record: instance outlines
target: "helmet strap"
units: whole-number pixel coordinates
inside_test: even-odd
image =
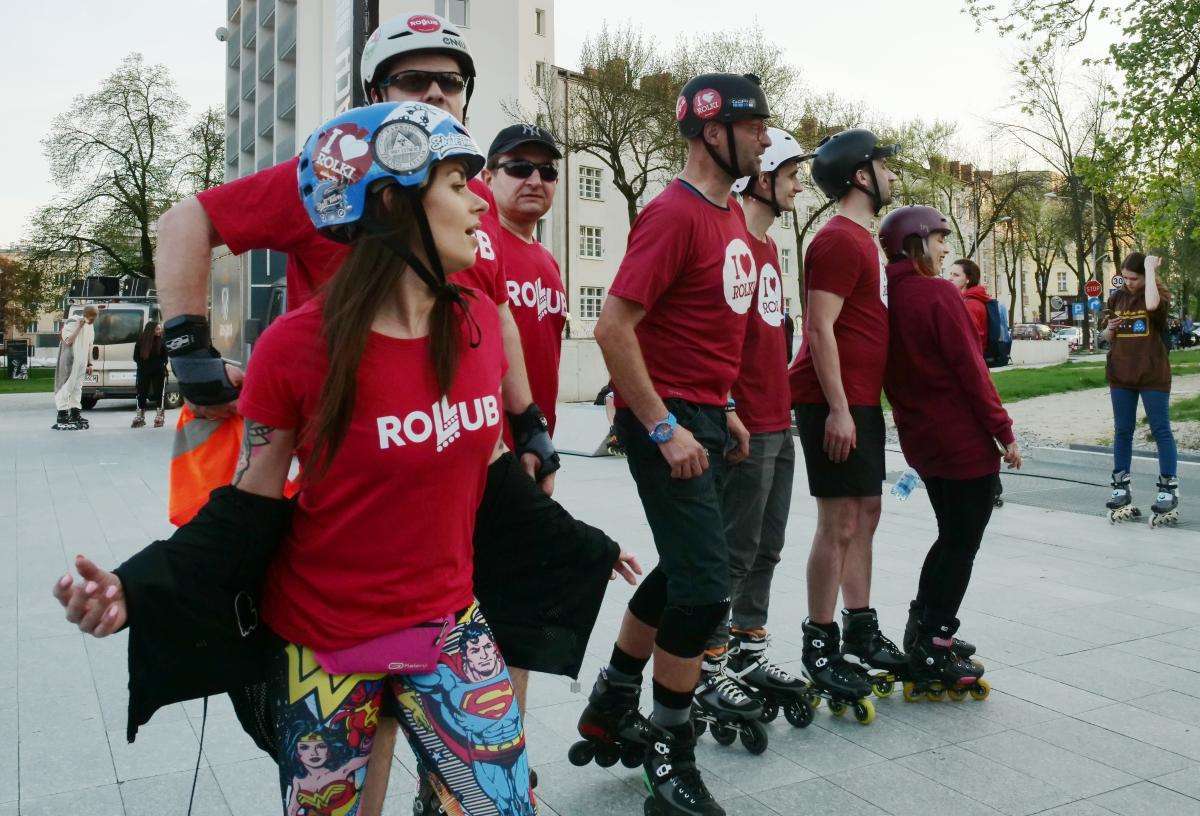
[[[852,176],[851,185],[871,197],[873,206],[873,210],[876,215],[881,211],[884,204],[882,197],[879,191],[879,185],[872,161],[868,161],[865,165],[872,182],[873,188],[868,188],[862,185]]]
[[[767,171],[770,181],[770,199],[765,198],[753,190],[757,180],[748,184],[747,193],[749,197],[754,199],[769,207],[777,218],[782,215],[782,210],[778,203],[776,191],[777,170]]]
[[[716,165],[733,180],[743,177],[738,168],[736,149],[736,137],[732,122],[725,122],[727,136],[729,157],[728,161],[719,155],[715,148],[704,139],[703,144]]]

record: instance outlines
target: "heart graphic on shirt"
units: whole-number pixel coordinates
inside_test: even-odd
[[[733,238],[726,247],[723,275],[724,292],[727,303],[736,314],[746,314],[750,308],[757,285],[756,271],[753,256],[746,242],[739,238]]]
[[[771,263],[764,263],[760,269],[757,294],[759,315],[764,322],[773,327],[779,327],[783,322],[783,311],[781,279],[778,272]]]
[[[344,161],[350,161],[366,154],[369,149],[369,144],[364,140],[357,138],[354,134],[349,134],[342,137],[339,143],[339,150]]]

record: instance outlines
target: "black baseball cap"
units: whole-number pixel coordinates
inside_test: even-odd
[[[487,155],[488,159],[500,154],[507,153],[519,146],[526,144],[533,144],[544,147],[557,159],[562,159],[562,154],[553,136],[546,130],[536,125],[530,124],[515,124],[502,129],[497,135],[489,148]]]

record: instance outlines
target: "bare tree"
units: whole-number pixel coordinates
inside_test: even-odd
[[[225,115],[223,108],[215,106],[204,110],[190,127],[186,136],[185,151],[179,161],[182,192],[192,194],[220,185],[224,180]]]

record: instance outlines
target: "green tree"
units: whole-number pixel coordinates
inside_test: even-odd
[[[4,336],[4,327],[21,327],[36,319],[37,315],[51,306],[59,293],[55,291],[53,275],[45,267],[29,263],[18,257],[0,255],[0,339]]]

